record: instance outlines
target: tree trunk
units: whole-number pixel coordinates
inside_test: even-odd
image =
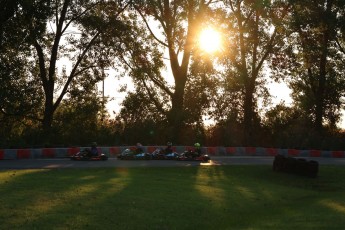
[[[171,137],[173,142],[177,144],[182,144],[183,140],[182,141],[182,136],[184,124],[184,93],[186,81],[187,78],[185,73],[184,76],[180,76],[175,78],[175,91],[172,97],[172,107],[169,114],[169,124],[171,125],[172,129],[172,133]]]
[[[254,85],[250,82],[246,84],[245,89],[244,109],[244,144],[245,146],[249,146],[253,144],[253,113],[254,115],[253,107],[254,109],[253,103]]]
[[[327,79],[326,78],[327,72],[326,68],[327,64],[328,48],[330,37],[330,35],[331,25],[327,24],[327,21],[325,22],[326,26],[323,32],[323,37],[321,43],[321,52],[318,81],[317,91],[317,95],[315,95],[316,100],[315,123],[315,128],[318,133],[320,137],[322,136],[323,126],[324,107],[325,97],[325,88]],[[330,11],[331,12],[332,1],[331,1],[327,3],[326,16],[327,14],[328,16]]]
[[[50,85],[47,81],[46,85],[47,84],[45,88],[45,102],[43,118],[42,124],[43,130],[42,142],[43,141],[47,144],[49,144],[51,142],[51,138],[52,134],[51,131],[53,120],[55,110],[54,105],[53,96],[54,86],[54,82],[50,82]]]

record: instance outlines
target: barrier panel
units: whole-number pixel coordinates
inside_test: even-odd
[[[246,154],[246,147],[236,147],[236,150],[234,154],[232,155],[239,156],[245,156]]]
[[[301,150],[293,149],[288,149],[288,156],[291,156],[295,157],[299,155],[300,151]]]
[[[310,152],[311,154],[310,150],[299,150],[299,155],[298,153],[297,157],[310,157]]]
[[[245,147],[245,155],[251,156],[255,156],[256,154],[256,148],[254,147]]]
[[[332,151],[321,151],[321,157],[328,158],[332,157]]]
[[[55,149],[53,148],[46,148],[42,149],[42,157],[45,158],[54,158],[55,156]]]
[[[11,160],[13,159],[17,159],[17,150],[15,149],[5,149],[4,152],[4,159]]]
[[[212,156],[215,156],[217,153],[217,147],[207,147],[206,149],[206,153]]]
[[[234,147],[226,147],[226,154],[229,155],[234,155],[236,152],[236,148]]]
[[[116,156],[122,152],[120,147],[110,147],[109,150],[109,156],[115,157]]]
[[[332,157],[337,158],[344,158],[344,151],[333,151],[332,153]]]
[[[18,149],[17,152],[17,159],[30,159],[31,157],[31,150],[29,149]]]
[[[218,155],[223,156],[227,155],[226,148],[224,147],[218,147]]]
[[[67,156],[69,157],[79,152],[81,148],[77,147],[71,147],[73,148],[68,148],[67,151]],[[63,153],[66,151],[63,151],[63,149],[59,149],[62,151],[59,151],[59,153]],[[60,154],[62,155],[64,154]]]
[[[266,155],[269,156],[274,156],[278,154],[278,149],[272,148],[268,148],[264,149],[266,150]]]
[[[258,156],[266,156],[266,149],[261,147],[260,147],[256,148],[256,150],[255,155]]]
[[[184,150],[180,152],[189,151],[191,150],[192,152],[194,150],[194,146],[184,146],[183,150],[184,148]]]
[[[69,157],[74,153],[76,153],[80,150],[73,152],[75,151],[71,151],[71,155],[69,155],[68,148],[56,148],[55,151],[55,157],[60,158],[64,158]]]
[[[186,150],[185,146],[176,146],[176,152],[181,153],[185,151],[186,151]]]
[[[319,150],[310,150],[310,157],[321,157],[321,151]]]
[[[265,148],[261,147],[202,147],[201,149],[203,154],[207,154],[211,156],[272,156],[281,155],[287,157],[318,157],[341,158],[345,158],[345,151],[332,151],[316,150],[314,149],[310,150],[288,149]],[[66,158],[77,153],[84,148],[78,147],[72,147],[70,148],[53,148],[31,149],[0,149],[0,160],[23,159],[52,158]],[[99,147],[98,150],[110,157],[115,157],[126,149],[136,150],[136,146],[116,146],[114,147]],[[193,150],[194,146],[173,146],[174,151],[181,153],[188,150]],[[166,148],[161,146],[142,146],[145,152],[151,153],[158,148]]]
[[[31,157],[29,158],[38,159],[36,158],[41,158],[43,157],[42,154],[43,149],[30,149],[31,153],[30,151]]]

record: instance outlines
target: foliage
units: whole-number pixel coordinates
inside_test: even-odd
[[[1,0],[0,19],[0,79],[1,83],[0,88],[0,141],[2,146],[18,146],[16,145],[26,146],[27,144],[23,137],[27,137],[37,126],[39,119],[38,111],[43,106],[42,102],[43,94],[42,90],[38,86],[38,81],[33,77],[33,73],[39,71],[34,67],[34,63],[31,58],[30,43],[34,37],[30,35],[30,31],[38,35],[43,33],[45,29],[44,21],[49,11],[49,5],[47,1],[13,1]],[[33,25],[35,25],[35,29],[32,29]]]
[[[309,4],[311,1],[291,1],[291,17],[289,23],[288,34],[286,40],[287,42],[284,48],[284,58],[280,57],[274,57],[275,66],[273,68],[277,74],[282,73],[289,76],[288,82],[290,87],[293,91],[292,96],[297,107],[304,111],[314,123],[313,128],[317,132],[322,136],[321,127],[327,125],[335,127],[340,118],[340,114],[342,106],[341,98],[344,94],[344,78],[343,74],[344,62],[344,53],[339,52],[339,47],[337,44],[337,37],[342,35],[341,29],[344,1],[320,1],[316,4]],[[306,3],[308,7],[305,7]]]
[[[207,15],[204,13],[213,1],[191,1],[145,1],[145,4],[134,7],[140,16],[140,21],[145,25],[146,29],[140,38],[142,54],[132,60],[132,71],[131,75],[134,76],[134,80],[141,92],[147,94],[151,102],[169,124],[169,130],[172,141],[180,143],[183,141],[183,131],[190,122],[190,107],[184,103],[187,103],[186,95],[189,90],[186,85],[190,78],[194,78],[194,75],[189,74],[191,59],[195,50],[196,42],[195,38],[202,25],[201,18]],[[200,108],[199,115],[193,122],[199,122],[202,108]],[[169,74],[173,77],[172,81],[168,81],[168,78],[163,76]],[[165,62],[164,52],[169,56],[169,60]],[[162,69],[165,65],[169,71]],[[152,30],[152,24],[156,26]],[[147,56],[151,53],[156,55]],[[149,36],[145,34],[149,32]]]
[[[226,68],[224,79],[227,82],[223,83],[226,88],[220,89],[229,95],[228,99],[235,99],[234,102],[237,107],[230,110],[236,110],[241,114],[243,127],[243,145],[253,145],[258,137],[255,130],[258,126],[260,122],[258,111],[259,97],[266,104],[267,95],[267,91],[264,87],[265,80],[266,64],[269,60],[270,55],[271,55],[279,50],[279,45],[282,40],[282,35],[278,31],[280,24],[284,22],[288,6],[282,1],[266,2],[250,1],[225,1],[225,8],[228,12],[224,21],[225,31],[227,39],[225,42],[227,49],[223,59],[220,63]]]
[[[331,149],[340,149],[344,147],[344,134],[338,127],[344,106],[345,32],[344,0],[291,1],[152,1],[96,1],[92,0],[80,1],[61,0],[52,2],[47,0],[1,0],[0,23],[0,147],[13,147],[86,145],[93,141],[107,145],[133,144],[139,141],[145,144],[163,144],[170,140],[175,144],[189,144],[197,141],[205,145],[233,145]],[[130,77],[135,89],[127,94],[120,113],[111,118],[103,105],[108,101],[101,97],[97,85],[110,74],[112,68],[119,80],[122,76]],[[197,38],[201,28],[216,27],[223,36],[223,49],[208,55],[198,47]],[[273,81],[285,81],[292,91],[293,103],[289,106],[282,104],[272,105],[266,83]],[[205,124],[205,120],[211,120],[212,124]]]

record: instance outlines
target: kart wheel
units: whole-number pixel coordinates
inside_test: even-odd
[[[208,155],[204,155],[206,156],[202,157],[202,162],[207,163],[210,161],[210,157]]]
[[[209,163],[209,159],[208,158],[204,158],[206,159],[203,159],[203,163]]]

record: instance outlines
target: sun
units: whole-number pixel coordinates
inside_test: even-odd
[[[198,43],[199,41],[199,48],[204,51],[208,53],[213,53],[220,50],[222,44],[221,43],[221,37],[220,33],[216,30],[210,27],[209,27],[202,30],[199,36]]]

